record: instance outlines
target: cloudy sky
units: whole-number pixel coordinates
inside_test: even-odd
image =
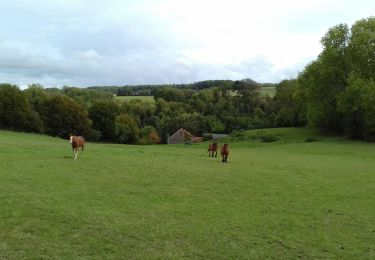
[[[6,82],[25,86],[32,83],[40,83],[46,87],[67,85],[75,86],[141,84],[186,83],[211,79],[235,79],[251,78],[259,82],[278,82],[283,79],[295,77],[309,61],[314,60],[321,50],[320,39],[329,28],[340,23],[352,24],[357,20],[374,15],[375,5],[372,0],[282,0],[151,0],[0,0],[0,82]]]

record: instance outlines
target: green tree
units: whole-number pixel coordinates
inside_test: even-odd
[[[245,79],[243,80],[234,82],[233,87],[237,95],[235,99],[235,104],[238,109],[240,114],[244,115],[245,114],[252,114],[260,102],[260,95],[259,91],[260,89],[259,84],[254,81],[250,79]]]
[[[345,115],[344,126],[346,135],[353,138],[358,138],[375,139],[375,133],[375,81],[372,79],[364,79],[360,76],[352,72],[348,86],[338,97],[338,110]]]
[[[23,92],[34,109],[35,110],[40,114],[42,114],[43,107],[45,102],[47,101],[49,97],[47,93],[44,90],[43,86],[39,84],[32,84],[27,86],[29,87],[25,90]]]
[[[284,127],[297,126],[301,126],[305,124],[304,115],[303,103],[300,98],[300,87],[297,80],[284,80],[277,85],[275,94],[273,102],[274,102],[274,106],[273,110],[276,112],[275,121],[276,125]]]
[[[209,127],[209,131],[212,133],[219,133],[217,134],[223,133],[225,129],[225,125],[216,117],[212,115],[208,116],[206,116],[205,120],[207,123]]]
[[[100,136],[102,137],[102,140],[116,141],[116,130],[115,121],[116,117],[120,112],[120,106],[115,101],[110,100],[106,101],[95,101],[89,109],[89,117],[93,122],[92,128],[100,132]]]
[[[161,98],[165,100],[166,101],[184,102],[186,98],[185,93],[187,92],[182,89],[175,88],[169,87],[163,87],[155,89],[154,94],[154,98],[156,99]]]
[[[80,104],[86,107],[88,107],[93,103],[91,102],[97,101],[104,100],[102,101],[109,100],[114,100],[114,95],[108,91],[92,89],[73,87],[64,86],[62,90],[64,94],[65,95],[73,99]]]
[[[123,102],[121,106],[121,113],[129,114],[130,115],[138,119],[139,121],[139,125],[143,126],[147,125],[147,120],[155,114],[155,107],[154,105],[149,103],[150,102],[145,102],[138,99],[134,99],[127,102]]]
[[[330,29],[322,39],[323,50],[316,61],[309,64],[299,76],[299,84],[305,88],[307,98],[306,100],[307,118],[309,125],[323,128],[329,130],[339,132],[342,130],[342,115],[337,110],[337,95],[346,88],[346,82],[349,72],[349,67],[346,48],[348,47],[349,32],[347,25],[341,24]]]
[[[116,141],[120,142],[121,143],[136,143],[138,140],[140,132],[140,130],[135,119],[132,117],[126,114],[121,114],[116,117],[115,121],[115,125]]]
[[[84,107],[80,105],[76,102],[70,98],[65,96],[55,96],[46,101],[44,105],[43,113],[42,117],[46,128],[46,132],[54,136],[59,136],[65,138],[69,136],[69,134],[81,135],[85,136],[89,134],[91,127],[91,122],[88,118],[88,114]]]
[[[375,17],[371,17],[369,18],[360,20],[354,23],[351,29],[351,34],[349,48],[350,57],[352,69],[356,74],[365,79],[375,78]]]
[[[0,84],[0,127],[3,128],[13,130],[19,130],[35,132],[41,132],[43,128],[43,124],[39,117],[38,113],[32,110],[31,106],[23,92],[16,85],[6,84]]]

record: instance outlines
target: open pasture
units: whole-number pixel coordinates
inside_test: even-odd
[[[79,258],[102,259],[176,259],[183,258],[206,259],[236,259],[267,258],[284,259],[307,258],[375,259],[375,144],[347,141],[343,139],[321,136],[313,131],[304,129],[273,129],[239,134],[229,141],[230,152],[227,165],[222,163],[219,158],[208,158],[207,143],[188,145],[162,145],[142,146],[86,143],[85,150],[74,160],[69,141],[40,135],[0,131],[0,259],[45,258],[75,259]],[[262,142],[262,136],[276,136],[273,142]]]
[[[265,96],[267,95],[271,97],[273,97],[275,95],[276,89],[275,87],[261,87],[260,91],[261,95]]]

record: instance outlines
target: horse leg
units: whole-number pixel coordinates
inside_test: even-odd
[[[217,151],[215,151],[215,159],[217,156]]]
[[[84,150],[84,145],[82,145],[82,153]]]

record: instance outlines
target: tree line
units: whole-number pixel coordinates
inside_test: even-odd
[[[146,144],[166,142],[167,136],[182,127],[197,135],[205,133],[229,133],[235,130],[241,130],[273,126],[265,113],[269,97],[262,97],[259,92],[259,85],[253,80],[243,80],[200,90],[171,86],[154,88],[154,95],[155,103],[150,103],[135,99],[130,101],[118,101],[112,93],[101,89],[89,89],[69,87],[46,89],[39,85],[32,84],[22,91],[18,86],[7,84],[0,84],[0,128],[5,129],[42,133],[65,138],[71,133],[86,136],[89,140],[106,141],[122,143],[135,143]]]
[[[374,140],[375,136],[375,32],[375,16],[355,22],[350,28],[345,24],[340,24],[330,28],[320,41],[324,49],[315,60],[306,66],[296,79],[284,81],[279,84],[274,101],[278,111],[277,124],[287,126],[294,126],[307,125],[338,134],[344,134],[350,138],[370,140]]]
[[[229,86],[233,84],[233,80],[204,80],[206,81],[201,81],[188,84],[178,84],[146,85],[136,85],[114,86],[94,86],[88,87],[88,89],[101,90],[107,91],[112,93],[118,96],[154,96],[155,91],[159,88],[172,87],[172,88],[187,89],[198,90],[215,87],[220,86]],[[268,84],[260,84],[263,85],[268,86]]]
[[[297,78],[285,80],[275,85],[276,91],[273,97],[261,94],[262,85],[250,79],[235,81],[224,80],[206,81],[183,85],[139,86],[129,88],[153,96],[155,100],[154,105],[137,99],[128,102],[115,100],[114,95],[127,87],[97,87],[85,88],[65,87],[61,89],[54,88],[46,89],[39,85],[30,85],[26,90],[20,90],[16,85],[0,84],[0,127],[6,129],[42,133],[66,138],[70,133],[85,135],[89,140],[145,144],[165,142],[168,136],[181,127],[185,128],[197,136],[206,133],[229,133],[236,131],[260,128],[296,126],[309,126],[355,138],[370,140],[375,139],[375,81],[375,17],[356,21],[351,28],[344,24],[340,24],[329,29],[321,41],[323,48],[317,59],[307,65]]]

